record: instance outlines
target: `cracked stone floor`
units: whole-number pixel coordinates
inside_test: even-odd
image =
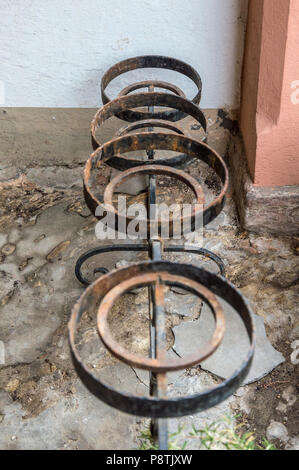
[[[74,265],[79,255],[92,247],[106,243],[95,238],[95,220],[86,207],[82,194],[82,172],[89,149],[74,159],[69,145],[66,156],[57,152],[51,160],[52,145],[47,156],[26,158],[26,152],[18,147],[19,159],[7,152],[1,155],[0,180],[0,309],[0,337],[5,353],[5,361],[0,367],[0,449],[129,449],[138,447],[138,436],[149,421],[119,412],[102,403],[89,393],[77,377],[71,361],[67,337],[67,325],[72,307],[84,289],[75,278]],[[280,448],[298,449],[298,403],[296,396],[299,338],[298,297],[298,263],[299,239],[256,235],[241,232],[231,189],[223,213],[205,229],[203,246],[221,256],[225,263],[228,277],[248,298],[258,319],[260,332],[260,346],[258,360],[249,381],[225,402],[201,414],[170,421],[170,430],[175,431],[180,423],[187,428],[192,424],[199,425],[222,418],[226,414],[237,415],[244,428],[254,432],[258,440],[266,436]],[[209,328],[206,306],[191,296],[169,288],[166,298],[168,354],[186,354],[197,340],[204,340],[201,327]],[[82,334],[81,355],[101,378],[120,390],[126,390],[138,395],[148,394],[148,373],[123,365],[105,350],[94,328],[87,323]],[[141,289],[124,296],[114,307],[110,321],[118,342],[133,351],[144,354],[148,352],[147,290]],[[169,395],[183,396],[213,387],[231,372],[225,359],[228,346],[216,361],[169,375]],[[225,156],[235,124],[230,115],[208,111],[209,144]],[[112,253],[87,263],[85,270],[89,277],[97,265],[111,269],[144,259],[144,255]],[[204,166],[192,164],[186,170],[200,180],[209,199],[217,189],[217,182]],[[213,264],[196,258],[192,255],[169,255],[167,259],[205,265],[207,269],[214,269]],[[231,341],[239,332],[238,325],[232,324],[232,334],[226,341],[233,344],[234,356],[245,351],[246,341]],[[10,129],[7,120],[15,120],[8,110],[0,117],[5,125],[1,138],[5,140]],[[107,169],[98,177],[98,184],[102,191],[109,180],[111,170]],[[167,197],[169,181],[161,185],[161,195]],[[198,448],[200,444],[193,441],[187,448]],[[197,131],[186,122],[190,133]],[[172,186],[171,194],[180,190]]]

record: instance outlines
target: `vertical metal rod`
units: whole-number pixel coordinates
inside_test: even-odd
[[[148,150],[147,153],[148,159],[150,160],[154,159],[154,150]],[[154,92],[154,87],[155,86],[151,85],[148,87],[148,91],[150,92]],[[149,112],[152,113],[154,112],[154,106],[149,106],[148,109]],[[154,129],[151,127],[149,127],[148,130],[151,131]]]
[[[153,358],[155,357],[155,328],[153,324],[154,311],[153,310],[153,285],[148,288],[149,305],[150,317],[150,357]],[[154,208],[156,203],[156,181],[155,176],[149,176],[148,197],[148,218],[152,217],[151,216],[151,208]],[[150,393],[152,396],[156,396],[156,378],[154,374],[150,373]],[[154,159],[154,154],[153,150],[149,150],[151,151],[147,151],[147,155],[150,160]],[[149,106],[147,111],[154,113],[154,106]],[[148,87],[148,91],[150,92],[154,91],[154,87],[152,85]],[[151,259],[153,259],[153,253],[151,252]],[[152,127],[147,130],[152,131]],[[149,233],[147,237],[150,237]],[[152,250],[151,245],[150,248]]]
[[[150,358],[161,358],[165,356],[166,352],[165,314],[164,307],[164,290],[163,285],[159,280],[156,284],[149,287],[150,334]],[[151,426],[153,438],[158,441],[159,450],[168,450],[168,424],[166,419],[152,419]],[[160,374],[150,373],[150,395],[162,398],[166,397],[167,387],[167,379],[166,374]],[[149,179],[148,194],[148,218],[156,220],[156,212],[155,208],[156,202],[156,176],[150,175]],[[150,256],[153,261],[157,261],[161,260],[161,242],[156,240],[152,240],[149,233],[149,242]],[[149,160],[154,160],[154,150],[148,150],[147,155]],[[154,113],[154,106],[149,106],[148,111]],[[153,92],[155,88],[151,85],[148,89],[149,92]],[[151,127],[147,130],[152,131]]]
[[[153,314],[151,324],[151,356],[162,360],[166,354],[166,338],[165,321],[164,298],[164,287],[160,280],[156,284],[151,286],[151,290],[150,294]],[[152,419],[152,432],[154,439],[158,440],[159,450],[168,450],[168,426],[167,419]],[[166,397],[167,389],[167,377],[165,373],[161,373],[157,374],[151,373],[150,378],[150,389],[152,395],[161,398]],[[162,258],[161,247],[161,242],[156,240],[149,240],[151,259],[158,262]]]
[[[159,280],[154,287],[154,311],[155,333],[155,348],[156,358],[160,359],[164,359],[166,354],[166,338],[165,321],[164,298],[164,287],[159,278]],[[167,419],[157,419],[158,442],[160,450],[168,450],[168,426]],[[156,375],[157,391],[157,397],[161,398],[165,398],[167,393],[167,378],[166,373],[161,373]],[[153,242],[159,244],[161,246],[160,242]]]
[[[150,333],[150,357],[153,358],[155,357],[155,328],[153,324],[153,319],[154,315],[153,308],[153,285],[148,288],[149,307]],[[148,196],[148,218],[152,217],[151,216],[151,208],[154,208],[156,203],[156,181],[155,177],[151,176],[149,177]],[[155,396],[156,394],[156,378],[154,374],[150,373],[150,395]],[[152,150],[147,152],[148,159],[154,159],[154,153]],[[152,85],[148,87],[148,92],[154,91],[154,87]],[[148,110],[150,112],[154,112],[154,107],[149,105]],[[153,261],[153,254],[154,253],[150,252],[151,258]],[[149,128],[150,132],[153,128]],[[152,248],[150,245],[150,251]],[[150,237],[150,234],[147,236]]]

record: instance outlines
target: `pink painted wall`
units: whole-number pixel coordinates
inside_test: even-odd
[[[297,79],[299,89],[299,0],[250,0],[243,74],[242,96],[240,121],[249,168],[255,185],[262,186],[282,186],[299,184],[299,92],[291,88]]]

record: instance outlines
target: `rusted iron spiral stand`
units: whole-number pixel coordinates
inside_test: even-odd
[[[148,207],[147,229],[148,237],[147,244],[112,245],[93,249],[82,255],[77,262],[75,270],[78,280],[84,285],[88,286],[74,308],[69,324],[69,337],[74,364],[81,379],[92,393],[106,403],[122,411],[152,419],[152,433],[162,451],[168,449],[168,432],[167,419],[189,415],[211,408],[229,397],[242,384],[251,366],[255,344],[253,318],[248,303],[241,293],[226,279],[223,262],[217,255],[205,249],[180,245],[167,245],[158,237],[151,237],[150,226],[152,218]],[[141,174],[149,174],[148,195],[148,205],[156,205],[156,175],[165,175],[181,180],[194,192],[197,202],[203,205],[201,212],[204,226],[216,218],[223,208],[228,184],[228,170],[222,158],[206,144],[206,119],[199,107],[202,86],[200,76],[193,68],[181,61],[172,58],[157,56],[144,56],[123,61],[115,65],[106,72],[101,81],[102,98],[104,105],[96,114],[91,126],[92,143],[95,151],[87,161],[84,172],[84,195],[88,207],[94,215],[98,206],[109,204],[119,231],[125,231],[131,219],[118,213],[111,201],[116,188],[130,177]],[[240,368],[228,379],[213,389],[192,396],[167,398],[167,372],[176,371],[197,365],[214,353],[223,339],[225,328],[225,320],[222,308],[216,296],[221,297],[235,309],[243,321],[250,341],[249,351]],[[188,357],[172,359],[167,358],[164,298],[163,286],[173,286],[182,288],[200,298],[207,303],[215,319],[215,332],[204,347]],[[102,342],[114,356],[133,367],[150,371],[150,397],[144,397],[118,391],[101,381],[80,357],[80,352],[76,342],[77,329],[83,314],[88,311],[97,312],[97,326]],[[149,357],[141,357],[124,349],[115,340],[109,328],[108,317],[115,300],[133,288],[149,286],[149,316],[150,346]],[[197,93],[192,101],[187,100],[182,90],[169,83],[158,81],[147,81],[132,84],[120,92],[119,97],[111,101],[106,92],[106,88],[113,79],[126,72],[143,68],[159,68],[173,70],[190,78],[197,87]],[[91,284],[82,274],[82,265],[93,256],[114,251],[148,252],[149,261],[136,264],[109,272],[103,267],[95,269],[103,275]],[[203,192],[198,182],[179,168],[197,159],[206,162],[215,172],[223,184],[222,190],[212,203],[205,205]],[[162,261],[164,252],[187,252],[211,258],[219,267],[219,276],[193,265]],[[99,170],[104,165],[123,171],[110,181],[105,190],[103,200],[94,193],[91,184],[94,172]],[[112,116],[116,116],[127,122],[109,142],[102,143],[97,140],[96,129]],[[185,116],[192,116],[204,132],[205,136],[201,141],[186,136],[179,123]],[[137,150],[146,150],[148,159],[144,161],[131,158],[126,154]],[[160,159],[154,158],[157,149],[171,151],[180,154],[173,157]],[[193,230],[196,214],[194,210],[191,215],[191,226]],[[174,133],[156,132],[155,128],[170,130]],[[148,92],[130,93],[143,88],[148,88]],[[155,88],[164,89],[171,93],[156,92]],[[158,221],[158,232],[160,236],[162,223]],[[170,236],[173,229],[173,219],[170,223]]]

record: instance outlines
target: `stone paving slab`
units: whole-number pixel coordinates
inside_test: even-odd
[[[201,363],[202,368],[224,379],[229,378],[241,365],[247,354],[249,343],[242,321],[235,311],[225,301],[219,300],[224,309],[226,321],[226,330],[223,341],[215,353],[209,358]],[[199,348],[204,345],[211,335],[214,327],[214,322],[213,317],[209,310],[208,306],[204,304],[201,313],[200,319],[194,322],[186,322],[174,327],[175,342],[174,348],[179,355],[183,357],[188,354],[195,351],[195,346]],[[263,318],[254,314],[254,318],[256,329],[256,348],[253,363],[250,371],[244,383],[245,384],[256,382],[265,376],[276,367],[284,362],[284,357],[280,352],[273,348],[266,334]]]
[[[24,418],[24,412],[21,405],[13,401],[6,392],[0,392],[0,408],[4,416],[0,430],[0,448],[10,450],[24,449],[29,450],[107,450],[112,449],[119,450],[132,449],[137,446],[136,434],[137,418],[118,411],[106,405],[91,394],[82,384],[78,378],[73,388],[73,393],[67,395],[50,389],[44,399],[48,401],[48,408],[36,416],[29,419]],[[140,384],[132,371],[126,371],[126,375],[122,372],[123,366],[119,365],[117,370],[110,371],[118,377],[117,384],[127,386],[129,382],[131,391],[136,393],[136,388],[140,388]]]

